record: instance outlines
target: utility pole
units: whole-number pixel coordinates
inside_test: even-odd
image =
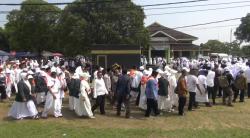
[[[232,33],[233,29],[231,27],[230,34],[230,43],[232,43]]]

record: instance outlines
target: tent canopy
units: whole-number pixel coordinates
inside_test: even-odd
[[[54,53],[47,51],[43,51],[42,54],[42,56],[47,57],[59,56],[60,57],[64,55],[60,53]]]
[[[10,54],[4,51],[0,50],[0,56],[9,56]]]

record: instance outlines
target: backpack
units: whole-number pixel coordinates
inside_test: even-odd
[[[246,84],[245,80],[246,81],[243,76],[239,75],[238,76],[237,75],[234,83],[234,85],[237,89],[241,90],[245,89],[245,82]]]
[[[179,79],[177,82],[177,86],[175,87],[174,92],[175,94],[179,94]]]
[[[219,82],[219,86],[222,88],[228,87],[229,85],[229,83],[226,75],[221,75],[223,76],[218,77]]]

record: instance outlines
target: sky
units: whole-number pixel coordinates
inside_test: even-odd
[[[157,22],[167,27],[172,28],[180,27],[182,26],[198,24],[235,18],[240,18],[246,16],[249,11],[250,13],[250,0],[207,0],[209,1],[200,2],[185,4],[180,4],[163,6],[151,7],[145,7],[145,11],[146,16],[145,23],[145,27],[155,22]],[[231,21],[214,24],[207,25],[194,27],[190,28],[181,28],[176,30],[198,37],[199,39],[193,43],[198,44],[205,43],[209,40],[214,39],[219,40],[223,42],[229,42],[235,40],[233,33],[236,29],[239,24],[241,23],[240,20]],[[134,3],[138,5],[144,5],[164,3],[191,1],[189,0],[133,0]],[[155,14],[175,12],[182,12],[186,11],[211,9],[218,8],[233,7],[236,6],[247,6],[243,7],[234,8],[219,10],[207,11],[203,11],[188,13],[170,14],[160,15],[156,15],[148,16],[151,14]],[[239,3],[219,5],[214,5],[199,7],[191,7],[171,9],[166,7],[174,7],[196,5],[201,5],[221,3],[238,2],[241,1],[245,1],[245,3]],[[5,10],[9,11],[14,9],[18,9],[18,6],[12,7],[14,6],[0,6],[0,9],[4,11]],[[5,15],[0,13],[0,26],[3,27],[7,20]],[[20,3],[24,0],[0,0],[0,3]],[[74,0],[48,0],[48,2],[71,2]],[[148,8],[164,8],[162,9],[146,10]]]

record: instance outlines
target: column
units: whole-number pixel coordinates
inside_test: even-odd
[[[152,50],[151,46],[149,46],[148,51],[148,57],[150,60],[151,56],[151,48]]]
[[[182,51],[179,51],[179,53],[178,57],[182,57]]]

